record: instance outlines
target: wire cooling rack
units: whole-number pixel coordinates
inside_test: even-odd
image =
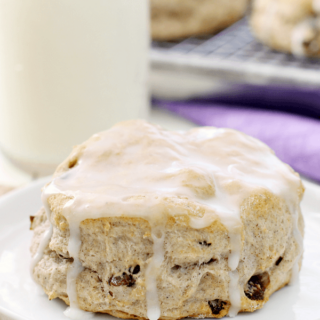
[[[168,42],[152,42],[151,61],[153,69],[166,69],[172,72],[177,71],[177,69],[190,73],[194,73],[217,77],[221,80],[230,80],[238,82],[261,83],[271,83],[291,84],[311,86],[320,86],[320,59],[302,58],[272,50],[255,40],[251,33],[247,18],[245,18],[214,36],[200,37],[191,37],[180,41]]]

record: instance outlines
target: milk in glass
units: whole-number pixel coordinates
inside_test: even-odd
[[[36,174],[50,173],[58,163],[66,157],[73,146],[90,137],[93,133],[105,130],[118,121],[145,117],[148,103],[147,76],[148,64],[147,60],[149,40],[147,0],[0,0],[0,145],[3,152],[15,162]]]

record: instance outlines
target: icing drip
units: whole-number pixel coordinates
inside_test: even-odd
[[[240,260],[241,246],[241,226],[242,224],[239,216],[239,219],[235,219],[233,227],[228,226],[229,236],[230,238],[231,252],[228,258],[228,265],[231,270],[229,273],[230,280],[229,285],[229,297],[231,305],[228,314],[231,318],[237,315],[241,307],[241,296],[242,290],[239,285],[239,278],[237,268],[239,264]]]
[[[185,214],[189,216],[189,223],[192,228],[201,229],[209,226],[218,218],[227,229],[230,246],[230,253],[228,258],[229,274],[229,294],[231,306],[228,316],[235,316],[241,308],[241,298],[243,291],[239,284],[238,268],[242,247],[242,223],[240,215],[240,203],[258,187],[268,190],[285,199],[294,219],[294,233],[302,248],[301,236],[298,229],[297,196],[301,181],[293,172],[291,168],[278,160],[268,147],[256,140],[234,130],[207,128],[194,129],[188,132],[169,132],[141,121],[133,121],[120,124],[105,132],[94,136],[84,144],[84,152],[77,151],[77,164],[70,169],[69,159],[59,168],[53,181],[44,189],[43,200],[49,220],[50,214],[48,203],[49,196],[55,194],[63,194],[70,198],[62,211],[69,224],[70,234],[68,250],[74,261],[67,274],[67,291],[70,301],[70,307],[65,314],[72,319],[78,319],[88,316],[78,308],[76,285],[76,280],[83,267],[79,258],[79,252],[81,247],[80,222],[86,219],[96,219],[106,217],[138,217],[149,221],[153,243],[153,256],[149,260],[146,272],[146,287],[147,315],[150,320],[157,320],[161,314],[157,285],[157,277],[164,258],[165,223],[169,214],[173,216]],[[176,206],[182,198],[196,204],[203,209],[204,214],[200,216],[192,215],[186,206]],[[35,264],[42,258],[42,251],[48,244],[52,231],[52,225],[43,240],[36,256]],[[171,208],[167,198],[174,203]]]
[[[158,296],[157,283],[157,275],[158,277],[160,267],[164,259],[164,232],[158,229],[153,228],[152,232],[153,246],[153,256],[150,261],[147,268],[146,273],[146,289],[147,311],[147,315],[148,319],[152,320],[156,320],[160,318],[161,312]]]
[[[238,313],[241,308],[241,297],[240,293],[242,290],[240,289],[239,282],[239,277],[238,272],[239,271],[235,270],[229,272],[230,279],[229,286],[229,297],[231,305],[228,314],[231,317],[235,317]]]
[[[42,202],[44,206],[47,217],[47,219],[50,223],[49,229],[45,231],[45,232],[40,242],[39,246],[35,255],[32,259],[31,262],[30,271],[32,279],[33,277],[33,273],[35,266],[39,263],[43,256],[44,252],[44,251],[49,244],[52,234],[53,231],[53,227],[50,221],[51,211],[47,201],[47,195],[44,191],[42,194]]]
[[[64,313],[68,318],[75,320],[90,319],[93,315],[93,313],[86,312],[80,309],[78,305],[77,294],[77,289],[76,282],[78,276],[84,269],[79,259],[79,254],[81,246],[80,231],[80,227],[81,219],[78,215],[72,214],[72,209],[75,199],[73,199],[67,202],[63,210],[64,211],[64,215],[68,217],[68,221],[70,232],[70,236],[68,246],[68,250],[69,254],[74,260],[72,264],[69,268],[67,275],[67,292],[70,302],[70,306]],[[69,214],[66,212],[69,211]]]
[[[228,265],[230,269],[229,274],[230,279],[229,286],[229,294],[231,306],[228,315],[232,317],[236,316],[241,307],[241,296],[242,290],[238,284],[239,278],[237,270],[240,260],[241,248],[242,244],[241,239],[242,223],[240,216],[239,207],[241,200],[238,195],[231,197],[232,201],[221,193],[218,195],[220,204],[216,209],[216,213],[219,217],[221,221],[228,231],[228,235],[230,239],[230,245],[231,249],[228,258]],[[206,215],[201,219],[191,219],[190,226],[197,229],[204,228],[210,226],[213,221],[214,214],[207,215]],[[214,204],[209,201],[208,206],[214,209]],[[229,208],[229,212],[225,210]]]

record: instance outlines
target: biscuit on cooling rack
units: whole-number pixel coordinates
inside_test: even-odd
[[[151,31],[153,40],[172,40],[191,36],[214,33],[219,31],[229,26],[241,18],[247,10],[248,0],[151,0]]]
[[[320,0],[255,0],[253,4],[251,19],[251,27],[256,37],[263,43],[276,50],[292,53],[296,55],[303,56],[320,57]]]

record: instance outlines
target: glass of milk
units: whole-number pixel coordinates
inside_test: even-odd
[[[30,172],[40,175],[51,173],[57,165],[70,153],[72,146],[80,143],[95,133],[107,129],[117,122],[129,119],[146,117],[148,105],[147,73],[148,69],[149,23],[148,0],[0,0],[0,146],[3,153],[14,162]]]

